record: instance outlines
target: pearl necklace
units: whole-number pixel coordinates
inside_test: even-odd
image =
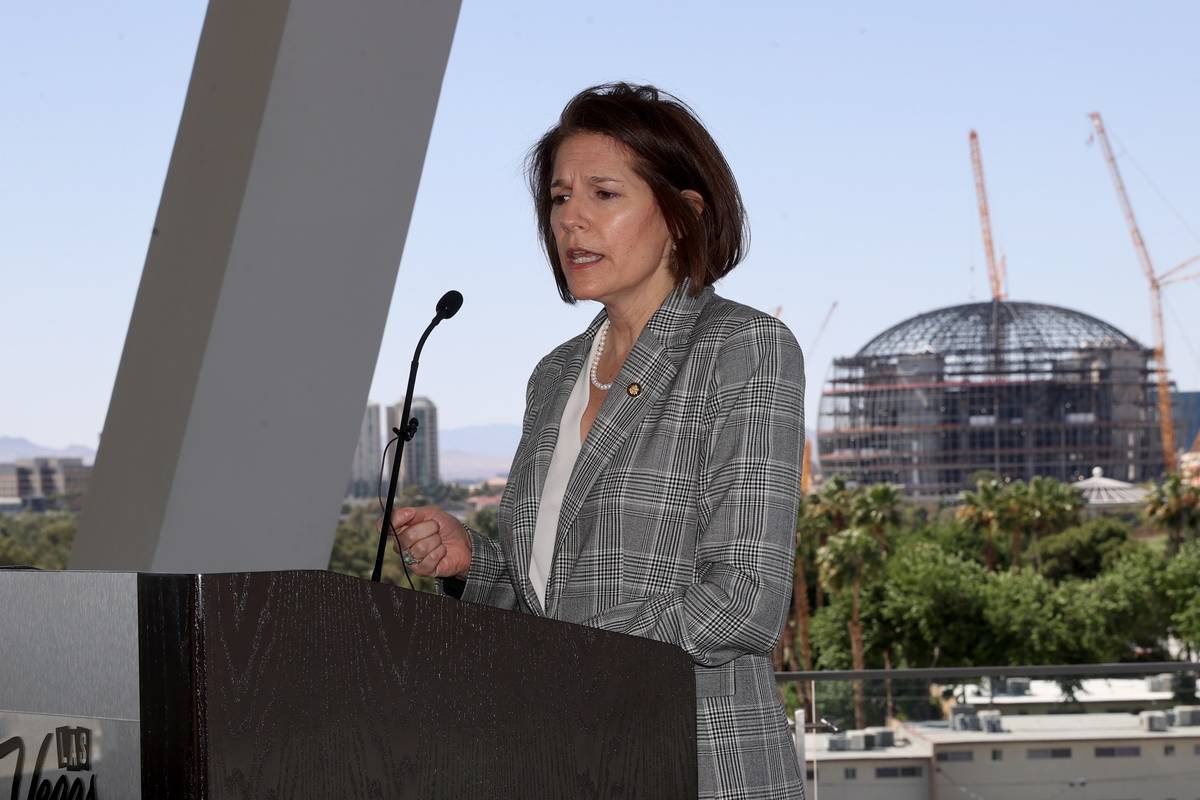
[[[609,325],[607,318],[599,330],[597,334],[598,341],[594,356],[591,360],[589,371],[590,381],[593,386],[602,391],[608,391],[611,387],[613,383],[604,384],[600,383],[597,378],[597,366],[604,349]]]

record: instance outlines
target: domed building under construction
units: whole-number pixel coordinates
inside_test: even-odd
[[[1152,351],[1113,326],[1086,314],[1052,305],[996,300],[937,309],[901,322],[872,339],[854,356],[835,359],[820,402],[818,442],[822,471],[862,483],[893,482],[917,499],[948,499],[968,487],[973,474],[985,470],[1010,479],[1028,479],[1038,474],[1072,482],[1100,466],[1106,475],[1133,482],[1157,478],[1163,470]]]

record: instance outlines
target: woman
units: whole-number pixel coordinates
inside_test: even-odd
[[[715,143],[686,105],[652,87],[615,84],[591,88],[575,97],[530,154],[528,172],[542,240],[564,301],[596,300],[605,307],[582,334],[557,347],[538,363],[529,381],[522,435],[498,513],[499,539],[484,538],[434,506],[395,510],[396,546],[418,574],[441,577],[444,590],[468,600],[677,644],[694,659],[698,701],[697,736],[701,798],[802,798],[799,769],[768,659],[782,632],[791,591],[803,428],[803,368],[801,351],[789,330],[771,316],[715,295],[710,285],[742,260],[746,219],[735,180]]]

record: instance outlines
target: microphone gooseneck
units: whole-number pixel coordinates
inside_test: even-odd
[[[420,338],[412,359],[406,392],[399,427],[392,429],[398,440],[393,460],[387,499],[380,534],[372,577],[372,581],[380,582],[388,536],[394,530],[391,523],[399,477],[399,470],[405,442],[412,439],[417,429],[417,420],[410,417],[411,407],[420,355],[429,333],[443,320],[453,317],[463,305],[463,295],[457,291],[449,290],[439,300],[436,307],[436,314]],[[411,587],[412,583],[405,563],[404,571]]]

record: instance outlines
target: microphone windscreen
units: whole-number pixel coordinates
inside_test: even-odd
[[[460,309],[463,302],[463,297],[461,293],[455,290],[450,290],[444,294],[438,302],[436,309],[437,316],[441,318],[446,319],[453,317]]]

